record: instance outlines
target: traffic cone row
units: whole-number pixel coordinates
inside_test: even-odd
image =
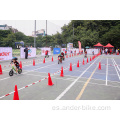
[[[85,63],[84,62],[84,58],[83,61],[83,66]]]
[[[13,100],[19,100],[18,90],[17,89],[17,85],[15,85],[15,89],[14,92],[15,90]],[[48,86],[51,86],[55,84],[53,83],[49,72],[48,74]],[[64,67],[61,67],[61,71],[60,76],[63,77],[64,77],[63,68]],[[72,71],[72,63],[70,63],[70,66],[69,71]],[[99,64],[98,69],[101,70],[101,62],[99,62]],[[79,61],[78,59],[77,66],[78,68],[79,66]],[[33,58],[33,65],[35,65],[35,61]],[[2,69],[1,66],[0,64],[0,66],[0,73]],[[20,65],[22,66],[22,62],[20,60]],[[84,62],[84,58],[83,61],[83,66],[85,63]],[[43,62],[45,63],[45,57]],[[93,56],[93,60],[95,57],[96,56]],[[87,64],[88,62],[88,57],[87,59]],[[52,60],[53,62],[53,58],[52,56]],[[90,56],[90,60],[91,62],[91,58]],[[22,68],[22,67],[21,67],[21,68]]]
[[[79,67],[79,61],[78,59],[77,67]]]
[[[63,71],[63,67],[61,67],[61,72],[60,76],[63,77],[64,77]]]
[[[88,62],[88,57],[87,59],[87,64]]]
[[[53,55],[52,57],[52,63],[53,61]]]
[[[53,84],[50,74],[49,72],[48,74],[48,86],[52,86]]]
[[[101,70],[101,62],[99,62],[99,64],[98,69]]]
[[[35,59],[33,59],[33,66],[35,66]]]
[[[43,63],[45,63],[45,59],[44,57]]]
[[[70,63],[70,66],[69,71],[72,71],[72,63]]]
[[[92,61],[91,58],[90,56],[90,61]]]
[[[2,73],[2,68],[0,64],[0,75],[4,73]]]
[[[20,69],[22,69],[22,62],[20,60]]]
[[[17,90],[17,85],[15,85],[14,93],[13,100],[19,100],[18,89]]]

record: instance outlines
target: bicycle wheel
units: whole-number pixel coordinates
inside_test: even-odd
[[[9,76],[13,76],[13,71],[12,69],[9,73]]]
[[[20,75],[22,73],[22,69],[19,69],[18,72]]]

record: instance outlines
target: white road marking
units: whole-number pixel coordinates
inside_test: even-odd
[[[82,72],[84,73],[80,73],[82,74],[76,79],[74,80],[76,81],[72,82],[61,94],[54,100],[58,100],[61,99],[72,86],[79,80],[82,76],[94,63],[98,58],[87,68],[87,69]]]
[[[107,85],[108,73],[108,59],[107,57],[107,61],[106,70],[106,85]]]
[[[89,84],[93,84],[98,85],[105,86],[107,85],[103,84],[101,84],[97,83],[89,82]],[[115,87],[120,88],[120,86],[108,85],[107,86],[108,87]],[[78,82],[85,83],[85,81],[76,81]],[[75,81],[73,80],[68,80],[64,79],[62,80],[71,81]]]
[[[116,71],[119,79],[120,81],[120,76],[116,67],[114,61],[112,57],[112,61],[114,65]]]
[[[117,64],[115,60],[114,59],[112,60],[116,63],[114,64],[118,66],[116,66],[118,69],[120,73],[120,69]]]

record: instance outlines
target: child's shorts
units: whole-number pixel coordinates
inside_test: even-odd
[[[17,67],[18,70],[19,68],[19,66],[15,66]]]

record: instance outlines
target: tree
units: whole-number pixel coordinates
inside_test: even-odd
[[[7,38],[3,38],[3,46],[6,47],[10,47],[15,48],[15,44],[16,38],[14,34],[12,33],[10,34],[8,34]]]

